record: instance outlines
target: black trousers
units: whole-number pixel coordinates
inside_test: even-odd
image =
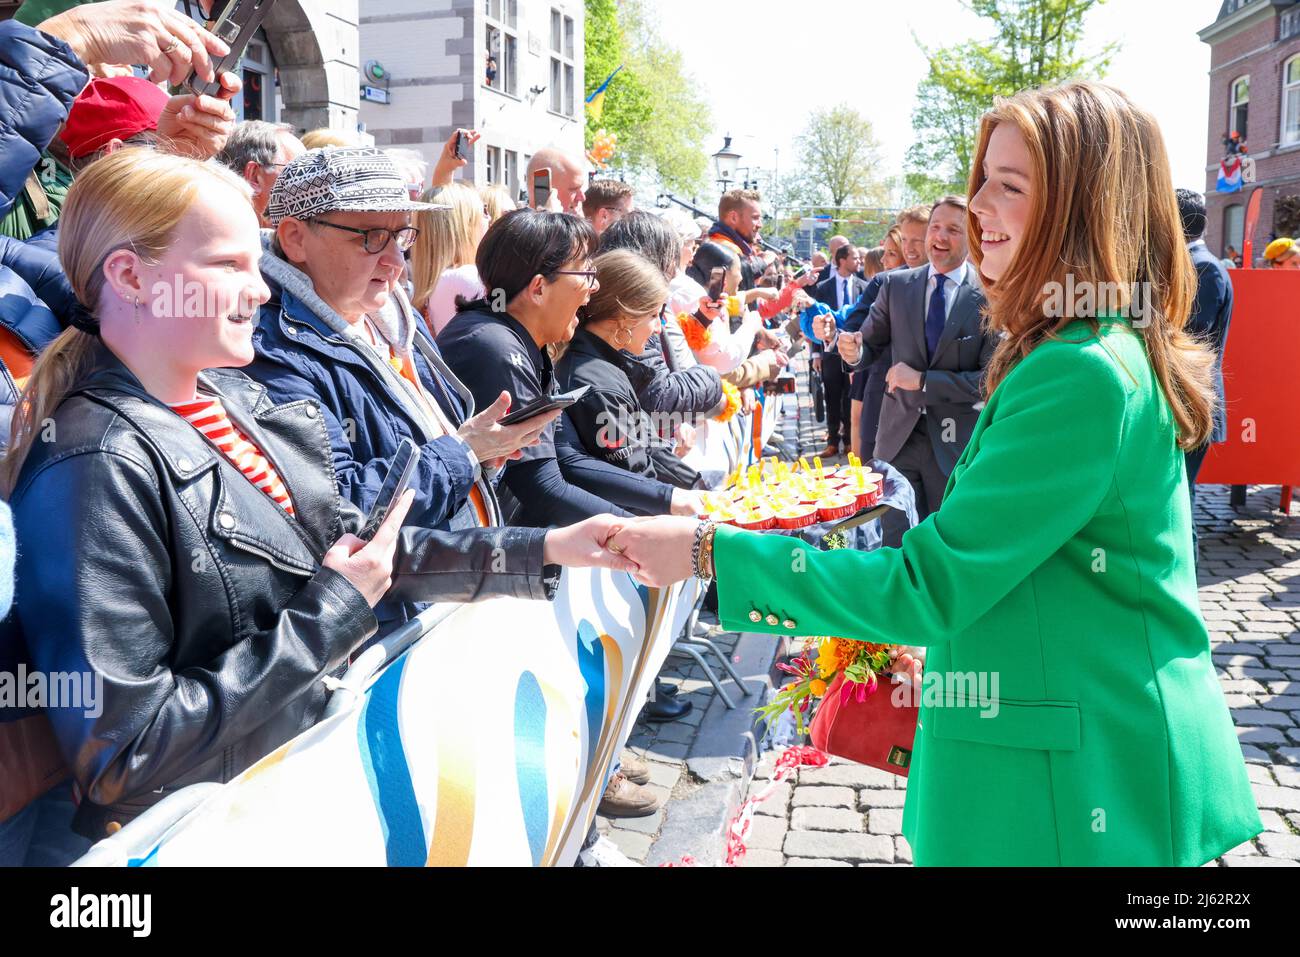
[[[851,418],[850,374],[837,353],[823,354],[822,365],[822,376],[825,394],[828,438],[828,444],[835,444],[846,450],[850,448]]]

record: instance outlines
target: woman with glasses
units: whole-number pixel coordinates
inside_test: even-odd
[[[267,214],[276,231],[259,265],[272,294],[262,310],[253,342],[258,354],[248,373],[264,384],[277,403],[309,399],[320,401],[329,451],[342,495],[363,511],[371,509],[403,439],[412,439],[422,450],[410,522],[434,528],[458,529],[502,524],[494,491],[487,477],[491,469],[537,438],[550,419],[505,428],[497,424],[507,405],[496,395],[478,405],[447,367],[404,290],[405,252],[420,234],[410,217],[430,207],[410,200],[405,183],[390,159],[377,149],[313,150],[288,165],[274,187]],[[404,621],[417,609],[413,606],[383,607],[378,610],[383,625]]]
[[[578,326],[577,314],[599,287],[592,261],[598,241],[590,223],[572,214],[520,209],[507,214],[491,226],[478,248],[477,266],[487,297],[462,304],[462,309],[439,334],[438,345],[452,370],[468,387],[480,406],[507,392],[515,409],[558,391],[550,347],[568,344]],[[564,524],[604,512],[621,511],[605,499],[568,482],[562,474],[556,457],[556,428],[553,414],[528,421],[546,423],[538,444],[523,449],[518,460],[507,463],[500,483],[511,495],[502,495],[505,516],[511,524],[538,526]]]
[[[458,311],[457,299],[468,301],[484,297],[484,290],[475,262],[477,248],[492,221],[487,204],[475,188],[457,182],[426,192],[421,200],[435,207],[416,214],[415,223],[420,232],[412,248],[411,261],[415,292],[413,303],[425,319],[435,338]]]

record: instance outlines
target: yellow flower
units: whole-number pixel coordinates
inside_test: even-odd
[[[817,663],[821,678],[830,678],[840,669],[841,665],[838,652],[839,650],[835,639],[830,638],[819,641]]]

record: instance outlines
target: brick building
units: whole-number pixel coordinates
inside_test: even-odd
[[[1207,159],[1208,245],[1221,255],[1229,245],[1242,250],[1245,210],[1252,186],[1237,193],[1219,193],[1216,188],[1219,165],[1225,154],[1223,138],[1233,131],[1241,132],[1256,163],[1257,188],[1263,190],[1261,212],[1254,238],[1257,265],[1267,242],[1280,235],[1300,235],[1300,0],[1224,0],[1216,21],[1198,33],[1201,40],[1211,46],[1210,93]]]
[[[363,96],[359,117],[378,146],[415,148],[432,162],[454,128],[476,128],[482,135],[464,179],[477,184],[504,184],[514,196],[523,188],[522,175],[533,152],[548,144],[581,153],[584,135],[584,4],[578,0],[366,0],[360,20],[360,41],[363,59],[363,83],[373,83],[375,63],[381,65],[384,86],[376,100]]]

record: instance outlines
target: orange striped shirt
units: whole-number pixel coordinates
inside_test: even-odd
[[[201,398],[188,402],[170,405],[173,410],[184,418],[213,444],[257,487],[283,508],[290,516],[294,515],[294,508],[289,493],[273,466],[260,451],[230,419],[221,403],[216,398]]]

